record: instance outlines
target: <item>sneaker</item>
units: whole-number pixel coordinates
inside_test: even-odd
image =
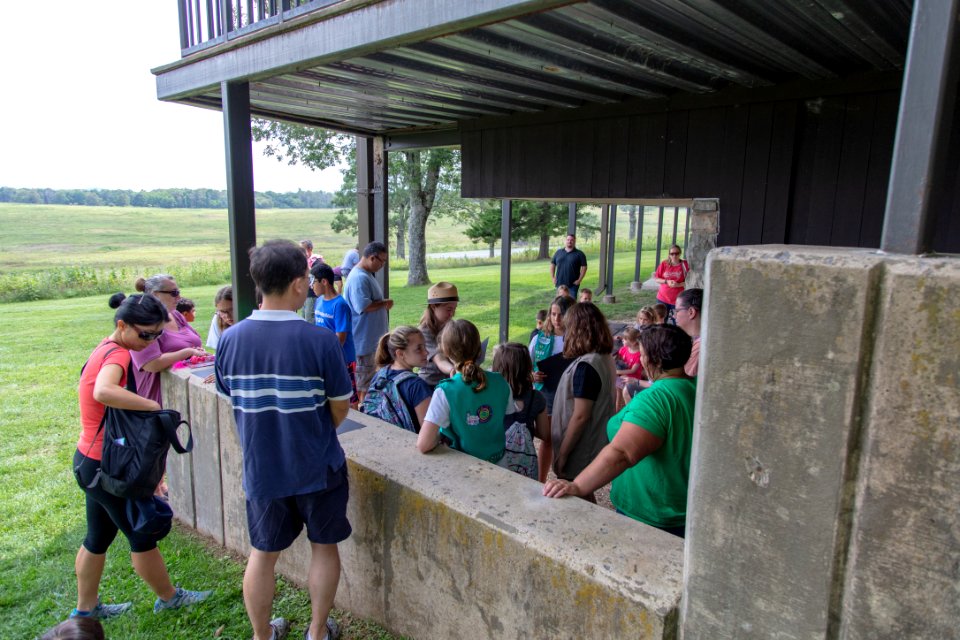
[[[128,611],[132,606],[132,602],[128,602],[116,604],[104,604],[99,602],[91,611],[81,611],[77,609],[73,609],[69,616],[71,618],[82,618],[86,617],[100,620],[104,620],[119,616]]]
[[[340,629],[338,624],[332,617],[328,617],[326,623],[327,636],[327,640],[339,640],[340,634]]]
[[[291,623],[281,616],[270,621],[270,626],[272,630],[272,634],[270,640],[282,640],[287,637],[291,626]]]
[[[154,612],[157,613],[163,610],[176,609],[192,605],[203,601],[212,595],[213,591],[192,591],[186,590],[177,586],[175,595],[170,600],[157,599],[154,606]]]

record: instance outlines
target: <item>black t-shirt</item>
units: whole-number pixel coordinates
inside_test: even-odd
[[[602,381],[599,374],[592,366],[585,362],[578,363],[574,372],[573,387],[574,397],[589,400],[595,402],[599,396],[602,388]]]
[[[565,248],[561,248],[554,255],[551,261],[552,264],[556,265],[556,286],[562,285],[573,286],[579,278],[581,268],[587,266],[587,261],[584,253],[578,249],[567,252]]]

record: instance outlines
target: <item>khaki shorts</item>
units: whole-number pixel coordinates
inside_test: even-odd
[[[357,389],[361,392],[366,392],[375,373],[376,370],[373,353],[368,355],[357,355],[356,367]]]

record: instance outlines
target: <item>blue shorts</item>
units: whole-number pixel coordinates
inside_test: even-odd
[[[319,492],[274,499],[246,499],[248,527],[252,548],[266,552],[281,551],[291,546],[306,524],[308,539],[314,544],[336,544],[346,539],[353,531],[345,513],[349,495],[347,466],[345,462],[339,470],[328,470],[327,488]]]

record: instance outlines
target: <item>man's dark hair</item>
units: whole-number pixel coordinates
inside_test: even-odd
[[[311,268],[311,274],[315,279],[316,281],[325,280],[332,286],[335,279],[335,274],[333,268],[328,265],[328,264],[317,261]]]
[[[304,276],[307,270],[307,260],[305,254],[299,246],[288,240],[271,240],[258,247],[253,248],[250,253],[250,275],[263,295],[282,295],[293,281]]]
[[[699,313],[702,309],[703,289],[699,288],[692,288],[690,289],[686,289],[678,295],[677,303],[683,302],[685,306],[695,308]]]
[[[363,257],[367,258],[389,252],[388,251],[386,245],[383,243],[378,241],[374,241],[365,246],[362,253]]]

